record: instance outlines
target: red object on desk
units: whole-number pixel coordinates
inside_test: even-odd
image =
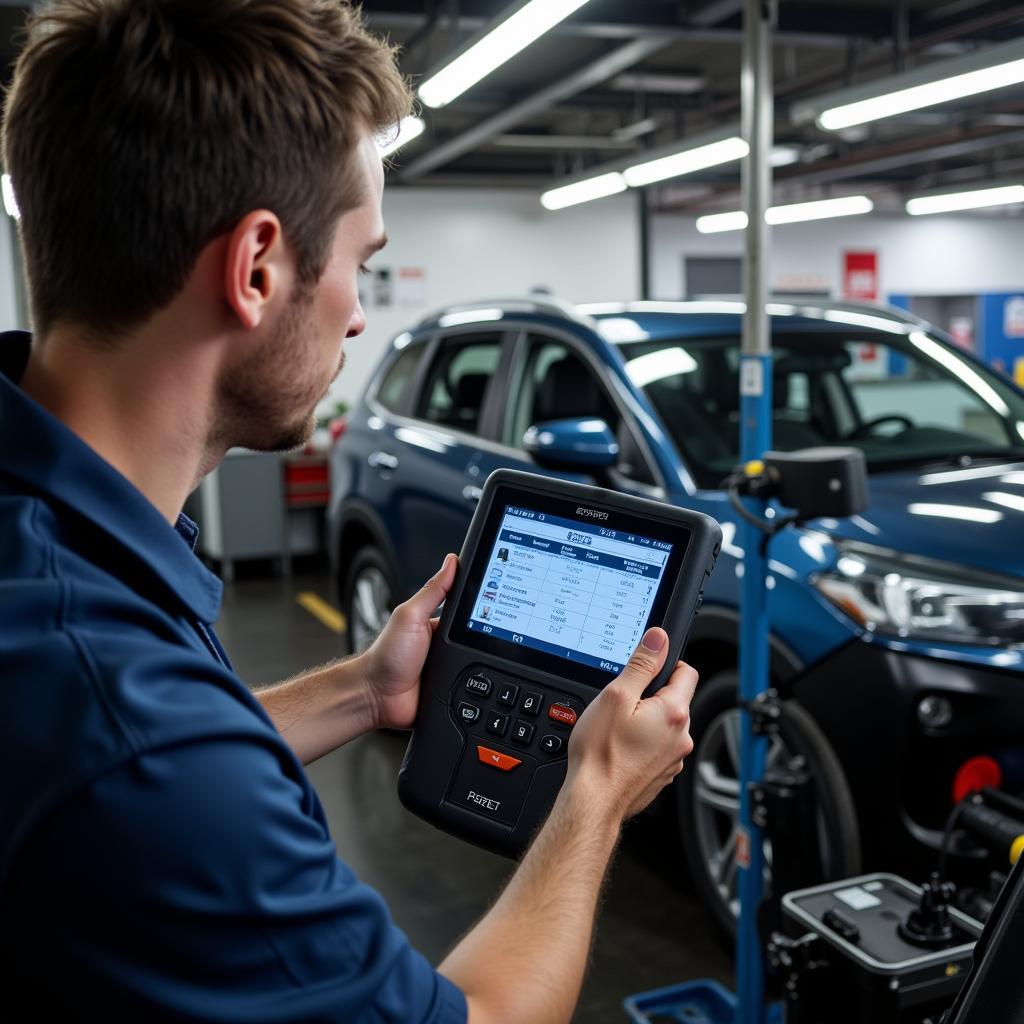
[[[327,458],[323,456],[302,456],[290,456],[285,462],[285,501],[288,508],[326,506],[329,499],[329,470]]]

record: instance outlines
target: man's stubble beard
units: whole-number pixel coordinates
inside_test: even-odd
[[[213,446],[223,451],[235,446],[257,451],[288,451],[305,445],[316,429],[316,408],[344,367],[345,353],[341,352],[336,373],[326,387],[309,377],[311,363],[315,356],[309,328],[309,313],[313,297],[313,288],[304,288],[296,295],[282,313],[279,327],[248,360],[219,383]]]

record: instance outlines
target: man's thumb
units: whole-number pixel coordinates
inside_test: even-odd
[[[454,582],[458,559],[456,555],[449,553],[445,558],[439,571],[425,583],[421,589],[405,603],[418,617],[429,618],[437,607],[445,600]]]
[[[634,652],[619,677],[623,684],[639,698],[643,692],[664,665],[668,649],[668,637],[666,632],[658,627],[652,627],[646,631],[639,645]]]

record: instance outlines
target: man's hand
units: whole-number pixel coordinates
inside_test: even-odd
[[[377,728],[407,728],[413,725],[418,704],[420,677],[432,637],[439,620],[432,617],[434,611],[446,598],[454,582],[458,559],[454,554],[447,554],[439,571],[410,599],[396,607],[381,633],[364,655],[363,669],[369,698],[375,711],[374,720]]]
[[[689,735],[689,705],[697,680],[697,672],[680,662],[667,685],[649,699],[640,696],[664,664],[669,642],[663,629],[650,629],[621,675],[601,692],[579,719],[570,738],[568,774],[551,813],[498,901],[447,957],[438,969],[461,988],[467,997],[470,1024],[566,1024],[572,1017],[585,969],[600,886],[624,819],[644,808],[677,773],[693,745]],[[529,942],[508,943],[509,936],[529,936]]]
[[[682,761],[694,748],[689,732],[689,707],[698,679],[696,671],[680,661],[665,687],[649,698],[641,699],[643,691],[663,667],[668,647],[668,635],[660,628],[649,629],[620,676],[607,686],[589,706],[574,729],[569,746],[569,773],[566,786],[578,779],[591,786],[596,782],[600,791],[615,802],[624,819],[641,811],[682,769]]]

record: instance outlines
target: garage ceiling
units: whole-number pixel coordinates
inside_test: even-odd
[[[395,155],[390,181],[394,186],[524,187],[538,192],[567,177],[738,121],[743,0],[594,0],[445,108],[422,111],[427,131]],[[992,0],[780,0],[775,44],[775,143],[789,147],[795,162],[775,170],[776,204],[867,191],[879,209],[899,209],[904,195],[928,189],[1024,178],[1024,87],[1013,87],[837,133],[792,123],[789,110],[797,102],[1024,36],[1024,3]],[[504,15],[511,0],[362,0],[371,27],[402,47],[401,66],[417,82],[444,64],[453,51]],[[733,163],[649,187],[649,208],[700,213],[736,207],[740,167]],[[8,69],[17,51],[17,34],[30,4],[0,1],[0,40]]]
[[[738,119],[743,0],[593,0],[584,8],[444,109],[423,111],[427,132],[398,153],[391,181],[397,185],[525,186],[536,190],[626,156],[704,133]],[[1024,176],[1024,88],[1012,88],[838,133],[792,124],[788,113],[796,102],[1024,36],[1024,4],[978,0],[780,0],[775,50],[776,142],[791,147],[799,162],[776,169],[776,203],[868,191],[880,209],[897,209],[904,194],[933,188]],[[444,64],[449,54],[507,10],[507,0],[363,0],[371,26],[403,47],[402,67],[417,81]],[[740,170],[735,162],[650,188],[650,208],[701,213],[736,206]]]

